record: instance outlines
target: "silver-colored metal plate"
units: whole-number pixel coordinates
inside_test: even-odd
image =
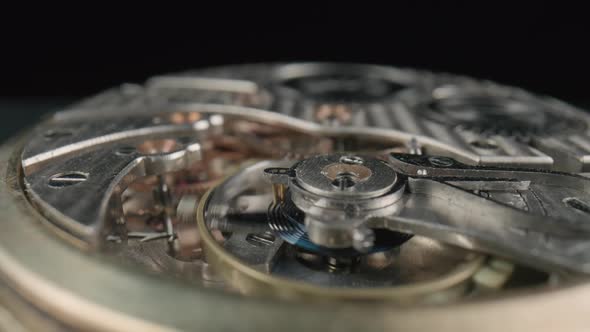
[[[360,161],[346,162],[345,159],[349,159],[349,156],[343,155],[322,155],[307,159],[297,165],[295,169],[295,181],[305,189],[313,193],[330,197],[347,196],[360,199],[381,196],[392,188],[396,181],[396,174],[389,166],[382,162],[371,158],[363,159],[357,156],[353,156]],[[339,180],[338,177],[350,177],[350,184],[342,188],[334,183]]]
[[[64,117],[86,116],[99,108],[103,112],[115,112],[199,103],[219,103],[268,109],[277,113],[320,124],[325,127],[347,127],[395,130],[432,138],[456,148],[474,164],[491,165],[517,165],[577,172],[588,170],[590,157],[589,118],[584,112],[570,105],[548,97],[536,96],[519,89],[458,76],[368,65],[303,63],[224,67],[153,78],[145,88],[127,85],[90,99],[57,116]],[[225,93],[229,90],[264,96],[269,103],[249,103],[239,99],[209,99],[200,95],[204,91]],[[186,94],[192,90],[194,97],[171,101],[169,91]],[[368,88],[381,92],[366,97]]]
[[[268,322],[268,314],[286,323],[294,316],[306,318],[285,326],[299,330],[318,327],[335,328],[334,321],[342,322],[338,330],[378,329],[397,325],[421,330],[465,328],[475,318],[480,331],[502,320],[540,328],[549,325],[518,321],[522,315],[537,313],[541,322],[548,304],[558,313],[573,297],[583,304],[576,291],[587,292],[582,285],[574,291],[562,290],[556,294],[536,294],[533,301],[516,298],[477,304],[478,312],[471,306],[407,309],[417,320],[408,318],[408,313],[377,305],[364,308],[343,303],[335,313],[332,306],[289,304],[272,301],[257,301],[190,287],[165,278],[153,280],[141,271],[129,271],[75,251],[38,228],[37,220],[48,221],[88,244],[96,244],[121,213],[116,198],[134,178],[182,169],[200,158],[200,139],[216,134],[226,118],[246,118],[263,124],[294,128],[305,134],[336,137],[357,135],[410,146],[416,151],[451,157],[469,164],[541,168],[572,172],[588,172],[590,165],[589,115],[565,103],[512,88],[461,77],[377,66],[305,63],[225,67],[157,77],[142,85],[124,85],[62,110],[31,132],[14,162],[6,163],[7,149],[1,152],[9,177],[0,192],[7,216],[3,218],[4,236],[0,244],[0,270],[3,278],[20,294],[72,326],[129,330],[170,326],[184,329],[239,328],[245,320],[260,329],[277,326]],[[524,239],[517,226],[511,235],[498,231],[484,206],[480,211],[486,221],[478,231],[491,227],[487,238],[453,232],[429,233],[419,226],[409,228],[450,243],[515,257],[540,268],[564,268],[580,262],[579,271],[588,272],[587,245],[581,238],[561,240],[534,233]],[[480,197],[514,206],[506,219],[520,215],[512,210],[520,210],[537,216],[583,221],[588,212],[588,189],[580,182],[564,189],[569,182],[555,185],[553,191],[528,179],[509,183],[503,180],[491,183],[471,182],[466,190],[479,192]],[[446,211],[452,191],[441,196],[404,201],[410,207],[404,211],[408,228],[410,219],[461,220],[461,227],[472,222],[474,213],[429,215],[424,205]],[[174,150],[155,154],[134,151],[128,147],[147,139],[169,138],[180,139]],[[138,251],[156,251],[162,265],[184,265],[165,255],[163,242],[140,244]],[[254,265],[267,272],[276,255],[263,257]],[[232,238],[227,244],[239,249],[248,238]],[[493,243],[511,238],[511,244],[498,248]],[[463,322],[455,326],[447,320],[450,314]],[[561,316],[579,317],[575,307]],[[558,237],[571,231],[570,227],[554,231]],[[545,223],[546,231],[555,230],[555,225]],[[221,307],[230,312],[229,316],[218,313]],[[80,316],[73,308],[92,314]],[[528,256],[517,254],[533,247]],[[532,223],[531,217],[516,222]],[[27,204],[21,190],[35,207]],[[421,187],[414,181],[411,190]],[[21,179],[26,187],[17,187]],[[193,270],[202,273],[201,265]],[[44,217],[35,216],[37,209]]]

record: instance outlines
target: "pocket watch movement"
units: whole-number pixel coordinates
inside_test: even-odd
[[[454,75],[373,65],[330,63],[282,63],[219,67],[153,77],[143,84],[124,84],[64,108],[0,147],[2,170],[0,236],[0,303],[29,330],[207,330],[442,331],[479,330],[555,331],[554,318],[560,316],[559,331],[584,330],[588,325],[584,314],[590,293],[590,177],[590,116],[585,111],[555,99],[487,81]]]

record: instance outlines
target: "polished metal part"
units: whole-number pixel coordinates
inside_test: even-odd
[[[342,157],[338,155],[320,156],[297,163],[287,174],[293,201],[305,214],[305,224],[311,241],[319,245],[334,248],[354,246],[357,250],[366,251],[372,246],[370,227],[376,227],[424,235],[469,249],[476,249],[506,257],[547,270],[557,268],[565,271],[589,274],[590,268],[586,255],[590,225],[585,201],[590,201],[590,183],[588,179],[574,175],[547,171],[467,166],[447,157],[391,154],[391,168],[384,166],[385,173],[370,167],[372,177],[382,176],[381,184],[389,189],[397,179],[396,172],[408,178],[407,193],[400,195],[406,186],[401,186],[393,193],[396,199],[388,201],[388,205],[367,207],[363,205],[363,190],[359,196],[354,195],[355,191],[347,191],[348,196],[334,195],[330,192],[314,192],[310,184],[302,185],[310,173],[320,173],[325,164],[331,165]],[[526,201],[522,209],[515,207],[513,201],[504,202],[495,198],[497,194],[481,197],[480,192],[515,192],[521,197],[530,193],[534,202]],[[371,192],[371,203],[379,202],[384,192]],[[576,200],[576,204],[565,205],[573,196]],[[362,159],[364,164],[370,159]]]
[[[44,210],[57,225],[73,235],[95,245],[99,245],[99,237],[104,234],[105,223],[107,218],[121,218],[120,194],[133,179],[149,175],[156,175],[185,168],[201,159],[201,146],[195,142],[187,144],[178,143],[178,147],[172,151],[163,153],[146,154],[136,150],[125,154],[118,153],[119,149],[128,145],[111,146],[86,152],[81,152],[75,159],[64,159],[51,163],[40,169],[29,170],[24,180],[28,192],[34,203]],[[63,185],[55,186],[56,175],[62,178],[67,174],[84,174],[86,179],[82,181],[69,182],[67,187]]]
[[[569,174],[536,170],[468,166],[447,157],[391,154],[390,162],[393,169],[379,161],[355,156],[338,155],[318,156],[299,162],[280,176],[273,173],[270,179],[289,186],[292,201],[305,213],[305,224],[311,242],[331,248],[355,247],[358,251],[367,251],[372,247],[373,237],[370,226],[423,235],[470,249],[476,249],[506,257],[547,270],[556,268],[571,272],[590,274],[590,265],[585,257],[590,231],[586,201],[590,201],[590,183],[587,178]],[[482,192],[515,192],[521,197],[529,192],[535,201],[526,203],[520,210],[512,201],[504,202],[494,198],[498,195],[484,197],[478,194]],[[329,187],[335,176],[326,174],[325,169],[339,164],[339,170],[348,175],[352,183],[348,188]],[[401,196],[405,186],[398,186],[397,191],[385,195],[398,180],[397,173],[408,178],[407,193]],[[364,182],[358,187],[354,179],[366,180],[379,177],[380,187],[373,187]],[[362,178],[363,170],[341,167],[341,165],[367,167]],[[396,200],[382,200],[391,194]],[[356,161],[343,164],[343,158]],[[372,205],[363,204],[368,197]],[[373,205],[379,202],[388,202],[381,206]],[[577,203],[571,204],[564,203],[573,200]]]
[[[542,332],[558,314],[562,330],[586,328],[583,311],[589,293],[585,281],[590,269],[588,250],[590,195],[587,176],[590,163],[590,116],[563,102],[490,82],[450,75],[372,65],[311,63],[287,64],[280,63],[213,68],[152,78],[142,85],[128,83],[66,108],[0,150],[1,167],[0,300],[37,330],[43,325],[88,330],[309,330],[381,330],[452,331],[467,329],[496,331],[505,327]],[[313,242],[336,249],[353,248],[360,254],[354,258],[306,252],[277,236],[268,224],[269,208],[288,200],[305,213],[304,227]],[[373,253],[377,228],[416,234],[412,239],[391,250]],[[525,295],[510,291],[524,274]],[[273,187],[264,182],[264,168]]]
[[[549,97],[533,95],[520,89],[465,77],[372,65],[316,63],[266,64],[215,68],[154,78],[145,88],[125,85],[86,101],[58,114],[61,118],[83,117],[88,115],[88,110],[100,109],[102,114],[112,111],[114,106],[131,111],[139,108],[148,109],[170,102],[169,93],[187,95],[191,98],[179,98],[175,104],[181,109],[193,104],[220,103],[266,109],[278,114],[318,124],[327,129],[367,128],[393,130],[407,133],[417,138],[428,137],[453,147],[455,152],[436,149],[429,153],[440,155],[443,151],[450,156],[472,164],[534,167],[572,172],[587,171],[590,159],[590,122],[582,110]],[[226,82],[229,90],[246,91],[263,96],[267,103],[246,103],[243,98],[208,99],[201,94],[219,90],[220,82]]]
[[[398,208],[394,203],[401,198],[406,183],[398,180],[395,171],[384,162],[375,158],[344,154],[333,154],[313,157],[295,164],[291,169],[280,174],[273,167],[265,172],[273,183],[278,184],[288,183],[292,199],[296,206],[305,213],[305,224],[311,240],[316,244],[333,248],[344,248],[352,246],[358,250],[366,252],[372,247],[374,240],[373,231],[363,226],[367,220],[392,214]],[[347,186],[342,185],[343,178],[347,180]]]
[[[333,155],[329,156],[319,156],[304,160],[294,168],[296,182],[303,188],[318,195],[323,195],[339,197],[371,198],[380,196],[389,191],[393,187],[396,182],[395,172],[387,165],[377,160],[371,159],[366,159],[358,156],[340,155]]]
[[[457,300],[472,290],[475,274],[486,266],[484,256],[426,238],[416,237],[403,247],[358,258],[327,257],[299,250],[287,244],[270,229],[264,212],[273,199],[269,194],[271,190],[264,178],[280,181],[288,169],[284,167],[294,161],[279,161],[262,161],[240,171],[213,188],[201,199],[197,216],[200,230],[203,237],[205,254],[208,260],[230,284],[242,293],[254,296],[273,296],[303,299],[309,298],[314,301],[341,300],[385,301],[393,303],[442,303]],[[258,200],[266,202],[261,211],[253,207],[240,207],[241,198],[248,197],[251,192],[259,193]],[[228,235],[225,241],[216,241],[213,234],[220,231]],[[339,161],[343,155],[324,157],[329,161]],[[241,214],[241,218],[236,217],[237,212]],[[357,261],[351,266],[351,259]]]
[[[581,209],[572,208],[562,202],[572,196],[583,202],[590,200],[590,183],[588,179],[574,175],[536,170],[513,170],[467,166],[449,159],[448,164],[441,166],[432,162],[432,158],[410,155],[391,155],[393,167],[400,173],[410,177],[408,188],[410,193],[404,202],[404,207],[398,214],[387,217],[382,226],[428,235],[464,247],[475,248],[539,267],[543,269],[559,268],[571,272],[590,274],[589,260],[586,256],[590,231],[589,214]],[[496,181],[500,179],[531,183],[525,189],[515,191],[523,197],[529,191],[535,199],[523,210],[492,198],[485,198],[461,188],[462,184],[473,179],[480,181]],[[444,182],[451,180],[458,181],[450,185]],[[506,191],[514,189],[507,187]]]

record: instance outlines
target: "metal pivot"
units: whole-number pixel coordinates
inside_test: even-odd
[[[468,166],[448,157],[408,154],[392,154],[387,163],[373,158],[336,154],[312,157],[297,163],[290,168],[275,168],[264,171],[274,187],[275,202],[282,202],[288,189],[293,203],[305,213],[305,226],[311,241],[318,245],[330,248],[352,247],[361,252],[367,252],[373,245],[375,227],[396,231],[423,235],[469,249],[475,249],[501,256],[511,257],[523,263],[547,269],[559,269],[590,274],[590,243],[586,240],[590,234],[589,213],[583,208],[590,199],[590,179],[564,173],[536,170]]]
[[[383,161],[374,158],[352,155],[335,154],[312,157],[297,163],[290,168],[270,168],[265,170],[265,176],[272,182],[275,202],[282,202],[285,198],[284,194],[288,187],[289,195],[295,205],[305,213],[304,223],[311,241],[320,246],[331,248],[354,248],[360,252],[368,252],[374,246],[375,236],[373,230],[365,225],[368,219],[390,215],[396,208],[395,204],[401,196],[404,186],[404,181],[398,179],[392,168]]]

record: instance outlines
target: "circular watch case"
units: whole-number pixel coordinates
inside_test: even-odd
[[[0,186],[0,302],[30,330],[286,330],[382,331],[387,330],[441,331],[554,330],[557,316],[560,330],[582,330],[587,327],[584,311],[590,290],[586,282],[590,267],[587,236],[590,207],[590,179],[584,176],[590,166],[590,115],[561,101],[490,82],[450,75],[372,65],[320,63],[229,66],[156,77],[142,85],[126,84],[69,106],[0,147],[2,182]]]

